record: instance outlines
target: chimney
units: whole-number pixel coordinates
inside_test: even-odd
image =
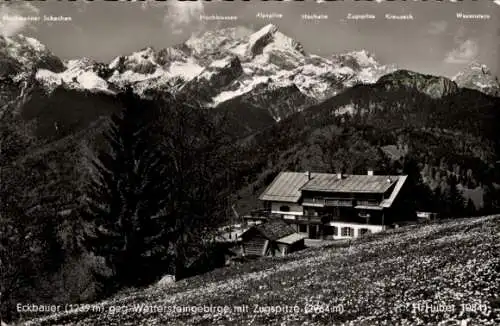
[[[310,171],[306,171],[305,174],[307,176],[307,180],[311,180],[311,175]]]
[[[343,176],[342,177],[342,172],[337,172],[337,179],[340,180],[341,180]]]
[[[367,171],[367,175],[372,176],[374,175],[374,171],[372,169],[368,169]]]
[[[392,181],[391,177],[388,177],[387,180],[388,183],[391,183]]]

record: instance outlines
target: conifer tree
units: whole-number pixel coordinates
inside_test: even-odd
[[[477,211],[477,210],[473,201],[469,198],[467,202],[467,204],[465,208],[466,216],[471,217],[475,215]]]
[[[169,240],[174,251],[175,262],[172,272],[179,279],[186,276],[187,268],[195,257],[207,250],[204,246],[210,234],[225,215],[227,200],[231,192],[231,182],[234,176],[234,167],[231,163],[235,148],[227,132],[226,116],[209,111],[185,97],[163,97],[161,118],[157,120],[157,127],[158,133],[161,137],[161,151],[164,155],[163,159],[165,170],[169,172],[170,183],[167,192],[167,201],[162,214],[161,220],[170,221],[171,229]]]
[[[92,163],[94,173],[88,186],[87,197],[86,216],[90,219],[95,227],[89,235],[88,244],[97,255],[105,257],[109,265],[115,272],[115,282],[121,284],[136,284],[150,281],[153,276],[147,274],[152,264],[161,269],[167,258],[165,247],[160,244],[168,245],[164,238],[167,226],[157,217],[166,199],[169,179],[160,163],[161,157],[153,140],[150,128],[154,120],[155,108],[152,102],[141,100],[129,90],[122,97],[123,111],[113,116],[109,128],[105,136],[107,148],[99,152]]]
[[[233,154],[234,145],[230,142],[225,128],[225,119],[184,98],[178,98],[168,95],[155,95],[151,101],[140,100],[130,91],[123,96],[124,111],[113,117],[106,136],[107,149],[100,150],[92,165],[94,171],[87,192],[88,198],[87,215],[95,226],[88,236],[88,243],[92,251],[97,255],[105,257],[115,272],[112,284],[116,285],[148,283],[166,272],[174,273],[178,279],[184,277],[191,261],[204,252],[208,236],[223,216],[230,190],[229,184],[233,173],[229,159]]]
[[[455,176],[450,176],[447,181],[449,186],[445,197],[446,213],[449,217],[456,217],[463,216],[464,212],[465,204],[465,200],[462,193],[458,187],[458,183]]]

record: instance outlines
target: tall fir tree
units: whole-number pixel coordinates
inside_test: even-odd
[[[99,152],[92,162],[93,172],[87,190],[86,216],[90,219],[94,226],[88,237],[87,244],[94,253],[107,259],[108,264],[114,271],[113,283],[117,285],[146,283],[154,279],[155,275],[148,275],[148,270],[155,274],[168,266],[168,243],[165,238],[168,227],[165,221],[158,218],[167,198],[167,192],[170,180],[161,162],[161,156],[151,130],[157,111],[153,102],[139,99],[130,89],[120,98],[124,108],[122,112],[113,116],[109,128],[105,136],[107,148]]]
[[[464,215],[465,201],[462,192],[459,188],[459,185],[456,177],[452,175],[447,178],[448,188],[445,196],[446,210],[445,214],[449,217],[459,217]]]
[[[407,187],[413,195],[412,196],[413,199],[411,204],[414,208],[414,210],[418,210],[427,211],[431,210],[433,205],[432,202],[432,192],[428,186],[424,184],[423,180],[417,160],[410,156],[406,156],[404,160],[403,169],[404,174],[408,175]]]
[[[234,176],[234,166],[230,163],[234,156],[235,145],[231,141],[226,124],[227,116],[218,114],[207,110],[197,103],[185,97],[162,97],[162,109],[161,118],[157,120],[157,128],[161,143],[161,150],[164,154],[164,166],[170,173],[170,187],[168,191],[167,204],[163,212],[162,219],[170,221],[172,228],[169,236],[174,252],[175,261],[172,272],[178,280],[190,273],[187,269],[193,260],[208,249],[205,246],[210,233],[225,216],[224,212],[227,208],[227,199],[231,193],[231,181]]]
[[[467,201],[467,204],[465,208],[465,213],[467,217],[471,217],[476,215],[477,211],[476,207],[474,203],[470,197]]]
[[[205,109],[186,98],[179,98],[169,95],[155,95],[151,101],[140,100],[129,91],[123,98],[125,108],[121,114],[113,116],[106,137],[108,148],[99,152],[93,163],[94,173],[87,192],[88,196],[87,216],[94,221],[95,227],[88,237],[90,247],[97,255],[105,257],[115,272],[112,283],[116,285],[148,283],[168,271],[179,278],[185,277],[192,261],[205,251],[209,235],[224,215],[230,190],[230,181],[233,177],[229,161],[233,154],[234,144],[230,142],[225,127],[225,118]]]
[[[58,236],[58,223],[54,203],[59,199],[51,193],[49,197],[46,184],[49,179],[50,185],[63,186],[61,179],[53,175],[43,175],[38,179],[41,169],[31,169],[28,163],[21,164],[18,162],[29,150],[35,141],[19,114],[31,95],[32,90],[28,87],[29,83],[24,83],[20,88],[20,94],[0,108],[0,272],[0,293],[1,297],[0,314],[5,321],[17,318],[19,313],[15,308],[16,303],[32,301],[40,295],[37,285],[44,276],[60,267],[62,251]],[[44,179],[42,184],[39,179]]]

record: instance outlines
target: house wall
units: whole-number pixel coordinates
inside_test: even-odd
[[[363,230],[369,230],[369,233],[377,233],[382,231],[386,228],[382,225],[366,224],[351,223],[341,222],[331,222],[326,225],[337,228],[337,233],[330,236],[331,239],[346,239],[355,238],[361,236]],[[352,236],[348,235],[343,235],[342,230],[345,228],[352,228]]]
[[[362,236],[362,230],[368,230],[368,233],[375,233],[383,231],[386,227],[382,225],[371,224],[355,223],[343,221],[335,221],[324,224],[304,224],[305,232],[300,232],[299,224],[295,224],[298,233],[305,235],[308,239],[349,239]],[[348,235],[342,235],[342,229],[346,227],[352,228],[352,236]],[[336,233],[332,232],[335,230],[328,227],[335,227],[336,229]],[[315,228],[315,231],[313,232],[312,228]],[[314,238],[310,236],[315,235]]]
[[[353,207],[333,207],[329,206],[327,207],[304,207],[304,215],[309,216],[327,216],[326,218],[334,221],[367,224],[382,224],[382,211],[376,210],[368,210],[356,209]],[[371,215],[368,217],[365,215],[367,214]]]
[[[276,249],[275,252],[275,256],[285,256],[289,254],[302,249],[305,248],[305,244],[303,239],[292,244],[277,243]]]
[[[294,217],[299,215],[299,216],[304,214],[302,205],[296,204],[298,203],[277,202],[272,202],[271,205],[271,213],[274,214],[279,214],[283,216],[285,218],[294,219]],[[285,206],[289,207],[289,211],[283,211],[280,209],[284,206]]]
[[[274,242],[269,242],[265,255],[266,256],[276,257],[280,257],[284,256],[284,249],[288,247],[288,245]]]
[[[280,243],[276,244],[275,256],[285,256],[288,252],[286,251],[289,251],[289,246],[285,244],[281,244]]]
[[[259,255],[257,256],[263,255],[263,251],[266,244],[267,239],[258,232],[253,231],[243,235],[241,246],[242,248],[242,253],[245,255],[254,255],[252,256]]]
[[[403,186],[399,194],[395,199],[390,208],[385,210],[385,224],[389,225],[403,221],[413,221],[417,220],[416,208],[413,201],[414,194],[411,190],[407,185],[403,185]]]

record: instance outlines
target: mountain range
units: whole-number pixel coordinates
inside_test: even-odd
[[[158,50],[151,47],[126,55],[120,55],[107,64],[84,58],[63,61],[37,40],[22,35],[0,38],[0,78],[19,82],[25,80],[30,73],[35,73],[37,81],[48,96],[57,88],[103,94],[112,96],[129,85],[143,97],[154,91],[184,92],[194,94],[208,107],[239,109],[238,119],[249,119],[248,112],[253,116],[258,114],[265,120],[279,121],[296,112],[326,100],[355,85],[362,84],[372,84],[380,80],[390,87],[407,86],[415,88],[433,97],[440,97],[454,92],[461,87],[471,88],[497,97],[500,93],[500,84],[485,65],[474,63],[451,79],[398,69],[395,65],[385,65],[378,62],[374,55],[365,50],[355,51],[323,57],[306,53],[300,43],[280,32],[277,26],[270,24],[256,31],[243,27],[221,29],[193,35],[185,42],[176,46]]]
[[[107,140],[110,131],[109,116],[123,109],[121,91],[130,88],[141,97],[148,98],[159,92],[179,93],[203,104],[206,108],[179,118],[173,117],[169,110],[154,113],[155,120],[169,123],[170,117],[193,122],[201,112],[208,122],[219,110],[227,114],[229,124],[220,126],[224,135],[228,125],[234,137],[229,140],[231,147],[219,162],[223,168],[226,188],[219,195],[229,199],[237,211],[243,214],[261,206],[258,197],[281,170],[331,172],[342,169],[351,174],[365,174],[368,168],[379,174],[407,174],[417,210],[437,212],[445,217],[493,213],[500,211],[500,127],[500,102],[498,81],[484,65],[474,63],[453,78],[424,74],[381,63],[368,51],[362,50],[322,57],[306,53],[300,43],[281,33],[273,24],[256,31],[241,27],[209,31],[192,36],[185,43],[166,49],[147,48],[127,55],[120,55],[107,64],[86,58],[61,60],[39,41],[26,36],[0,37],[0,165],[3,208],[13,213],[1,215],[2,230],[21,230],[6,247],[0,242],[0,251],[9,254],[7,262],[28,261],[27,278],[32,283],[5,281],[9,285],[22,286],[9,298],[13,308],[17,302],[85,302],[97,300],[104,285],[92,275],[106,275],[109,271],[98,253],[90,251],[78,258],[73,252],[81,249],[82,236],[89,226],[81,212],[87,201],[88,184],[94,174],[92,162],[98,153],[108,156]],[[57,238],[64,246],[64,259],[50,253],[41,252],[38,240],[43,244]],[[204,126],[194,122],[195,127],[181,134],[188,136]],[[14,263],[8,275],[17,277],[20,268]],[[32,230],[37,236],[31,238],[23,230]],[[53,267],[63,261],[60,271],[55,272]],[[148,105],[149,101],[139,101],[137,107]]]

